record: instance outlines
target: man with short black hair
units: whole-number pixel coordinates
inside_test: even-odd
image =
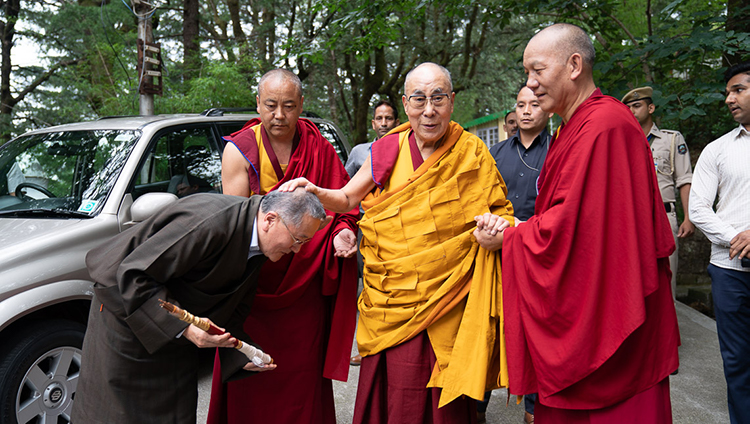
[[[507,137],[508,138],[512,137],[517,131],[519,126],[518,123],[518,116],[515,110],[510,110],[505,114],[504,119],[503,129]]]
[[[725,75],[726,89],[726,103],[732,116],[739,126],[706,146],[697,161],[690,198],[690,216],[694,223],[712,243],[711,256],[708,272],[711,277],[714,309],[727,387],[729,414],[732,423],[750,423],[750,259],[750,166],[750,66],[750,62],[744,62],[728,69]]]
[[[524,86],[518,91],[515,113],[518,118],[519,131],[511,136],[507,140],[497,144],[491,148],[490,152],[495,160],[498,168],[506,183],[508,190],[508,197],[514,205],[514,217],[522,221],[528,220],[534,214],[534,204],[536,197],[536,181],[539,175],[547,153],[551,137],[546,128],[550,118],[554,114],[545,112],[541,109],[538,99],[528,87]]]
[[[374,141],[381,138],[394,128],[400,124],[398,112],[395,106],[386,100],[382,100],[377,103],[373,109],[373,117],[371,121],[372,128],[376,134]],[[345,165],[345,168],[350,177],[354,176],[370,154],[369,150],[372,142],[355,145],[352,149]]]
[[[680,132],[671,130],[659,129],[653,121],[655,106],[652,99],[653,93],[652,87],[645,86],[637,88],[629,92],[622,98],[622,102],[629,107],[638,121],[650,144],[661,195],[669,219],[676,245],[675,251],[670,255],[670,266],[672,273],[671,285],[673,298],[676,298],[676,279],[678,267],[678,252],[679,246],[678,239],[691,236],[695,230],[695,226],[689,221],[689,196],[692,178],[692,169],[690,157],[686,142]],[[684,221],[678,226],[675,203],[675,189],[679,190],[684,213]]]

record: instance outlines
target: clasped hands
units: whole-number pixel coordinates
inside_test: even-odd
[[[237,339],[224,329],[217,326],[225,333],[220,335],[213,335],[191,324],[183,332],[182,336],[200,348],[222,347],[223,348],[234,348]],[[274,364],[265,364],[260,367],[249,361],[242,369],[249,371],[261,372],[275,369],[278,365]],[[212,321],[207,318],[200,318],[203,320],[215,325]]]
[[[473,234],[480,246],[490,251],[495,251],[501,249],[502,247],[504,235],[504,230],[510,226],[510,222],[499,216],[488,213],[474,217],[477,226],[473,233]]]

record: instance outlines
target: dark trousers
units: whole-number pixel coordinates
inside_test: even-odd
[[[721,353],[723,361],[725,377],[727,382],[728,406],[731,423],[750,423],[750,272],[721,268],[711,264],[708,268],[708,272],[712,280],[712,293]]]

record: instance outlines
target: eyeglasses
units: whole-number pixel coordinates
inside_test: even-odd
[[[444,93],[440,93],[428,97],[423,95],[413,95],[408,97],[408,101],[409,105],[416,109],[421,109],[426,107],[428,99],[434,107],[441,107],[447,105],[449,102],[450,94]]]
[[[296,237],[290,230],[285,222],[281,216],[282,215],[278,215],[279,219],[286,229],[294,241],[294,245],[301,245],[305,243],[310,241],[310,239],[305,240],[301,240]]]

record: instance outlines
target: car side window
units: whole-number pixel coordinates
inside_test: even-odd
[[[344,146],[343,142],[340,138],[334,127],[324,122],[315,122],[323,137],[329,141],[339,157],[342,163],[346,163],[348,157],[348,153]]]
[[[219,153],[216,148],[217,144],[209,127],[183,128],[161,133],[146,154],[140,168],[137,173],[133,191],[134,199],[148,192],[168,192],[183,197],[199,192],[221,193],[220,175],[221,171],[221,161]]]

